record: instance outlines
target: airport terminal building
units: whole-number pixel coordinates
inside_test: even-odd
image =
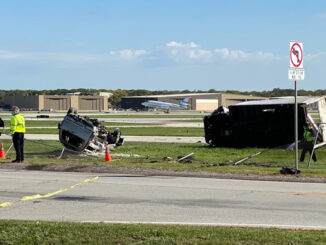
[[[34,95],[32,96],[4,96],[4,104],[6,108],[10,108],[15,105],[19,107],[23,110],[29,110],[42,111],[40,110],[67,111],[71,107],[77,108],[77,110],[90,111],[103,111],[108,110],[108,96],[91,96],[69,95]]]
[[[189,103],[188,110],[207,111],[212,111],[216,109],[220,106],[228,107],[228,106],[242,102],[256,100],[263,100],[268,98],[246,95],[242,95],[222,93],[191,93],[187,94],[178,94],[160,95],[138,96],[132,96],[122,97],[121,104],[122,109],[138,109],[142,110],[146,108],[140,103],[145,102],[149,100],[159,101],[173,103],[177,104],[185,98],[189,98]]]

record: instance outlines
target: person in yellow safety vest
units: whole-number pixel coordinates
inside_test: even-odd
[[[12,115],[10,123],[10,134],[12,135],[12,139],[13,143],[16,153],[16,159],[11,162],[17,163],[20,163],[24,161],[24,133],[26,132],[25,127],[25,120],[23,116],[19,114],[19,109],[16,105],[12,107],[12,111],[11,113]]]
[[[313,150],[315,137],[315,133],[312,127],[313,126],[307,125],[304,128],[304,135],[303,143],[302,148],[303,146],[302,152],[300,157],[300,161],[303,162],[305,158],[306,153],[308,150],[310,154],[310,156]],[[316,158],[315,151],[312,156],[312,159],[316,162],[317,160],[317,156]]]

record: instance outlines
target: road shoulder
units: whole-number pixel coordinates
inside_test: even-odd
[[[217,172],[198,171],[186,171],[164,170],[148,168],[125,167],[117,166],[76,165],[70,164],[67,165],[63,164],[46,164],[48,165],[39,164],[19,163],[21,164],[13,163],[0,163],[0,169],[17,170],[49,171],[64,172],[73,172],[96,173],[102,173],[125,174],[145,176],[164,176],[187,177],[209,178],[228,179],[250,180],[267,181],[292,182],[321,183],[326,183],[326,178],[308,177],[303,177],[299,175],[282,175],[278,174],[272,175],[267,175],[249,174]]]

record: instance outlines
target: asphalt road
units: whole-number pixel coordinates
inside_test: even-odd
[[[257,181],[172,177],[150,177],[126,175],[72,173],[4,170],[0,170],[0,207],[4,202],[12,205],[0,208],[0,219],[48,220],[57,221],[75,221],[129,223],[187,224],[262,227],[288,227],[295,228],[299,227],[315,229],[326,228],[326,199],[325,184]],[[93,182],[83,183],[84,180],[89,180],[97,176],[100,177]],[[25,196],[33,196],[31,200],[20,200]],[[44,197],[47,193],[50,197]]]

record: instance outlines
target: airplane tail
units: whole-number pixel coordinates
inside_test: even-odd
[[[187,109],[189,98],[186,98],[182,100],[179,104],[183,109]]]

